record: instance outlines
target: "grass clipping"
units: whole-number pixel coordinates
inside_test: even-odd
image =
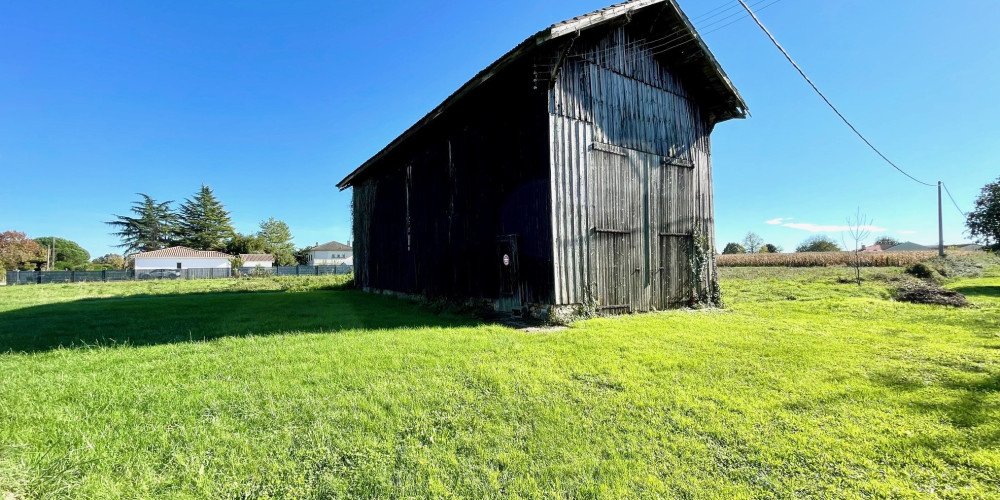
[[[939,285],[933,282],[912,280],[904,283],[896,290],[894,295],[896,300],[913,303],[939,305],[958,307],[968,307],[969,303],[964,295],[956,291],[943,288]]]

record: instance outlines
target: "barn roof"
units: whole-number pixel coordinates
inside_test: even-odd
[[[196,250],[182,246],[177,246],[153,251],[134,254],[130,257],[141,257],[145,258],[166,257],[199,258],[231,258],[230,254],[214,251],[206,251]]]
[[[466,95],[515,62],[532,53],[536,49],[555,40],[593,28],[623,17],[629,18],[641,10],[657,6],[672,14],[673,26],[668,26],[672,37],[687,33],[696,43],[694,53],[686,53],[679,64],[690,68],[708,91],[715,95],[719,103],[715,111],[717,123],[734,118],[744,118],[747,113],[746,104],[705,43],[697,33],[693,25],[674,0],[631,0],[551,25],[528,38],[476,75],[420,120],[337,184],[341,191],[352,185],[354,180],[366,169],[380,160],[422,128],[433,121]]]

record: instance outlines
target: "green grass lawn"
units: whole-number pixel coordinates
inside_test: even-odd
[[[0,287],[0,453],[0,498],[252,498],[423,497],[523,498],[998,497],[1000,486],[1000,274],[952,282],[977,307],[957,309],[892,302],[882,281],[870,280],[863,287],[836,282],[848,269],[724,269],[725,310],[681,311],[588,320],[560,330],[522,331],[431,311],[394,299],[343,289],[338,277]],[[890,279],[900,271],[882,269],[868,275]]]

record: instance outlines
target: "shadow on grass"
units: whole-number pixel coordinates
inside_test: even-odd
[[[973,297],[977,296],[984,297],[1000,297],[1000,286],[961,286],[953,288],[954,290],[968,297]]]
[[[335,289],[298,292],[226,292],[165,295],[139,295],[111,298],[89,299],[41,305],[0,313],[0,352],[36,352],[71,346],[128,344],[137,346],[207,340],[230,336],[264,335],[292,332],[332,332],[353,329],[472,326],[482,322],[473,317],[434,313],[409,302],[389,297],[373,295],[354,290]]]

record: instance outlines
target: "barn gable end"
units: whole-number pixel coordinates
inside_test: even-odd
[[[709,135],[716,122],[745,116],[745,104],[673,0],[634,0],[551,26],[530,38],[489,67],[340,183],[340,188],[354,187],[355,276],[358,287],[456,299],[486,299],[502,311],[593,302],[605,312],[643,311],[678,306],[710,297],[714,286],[714,236]]]

